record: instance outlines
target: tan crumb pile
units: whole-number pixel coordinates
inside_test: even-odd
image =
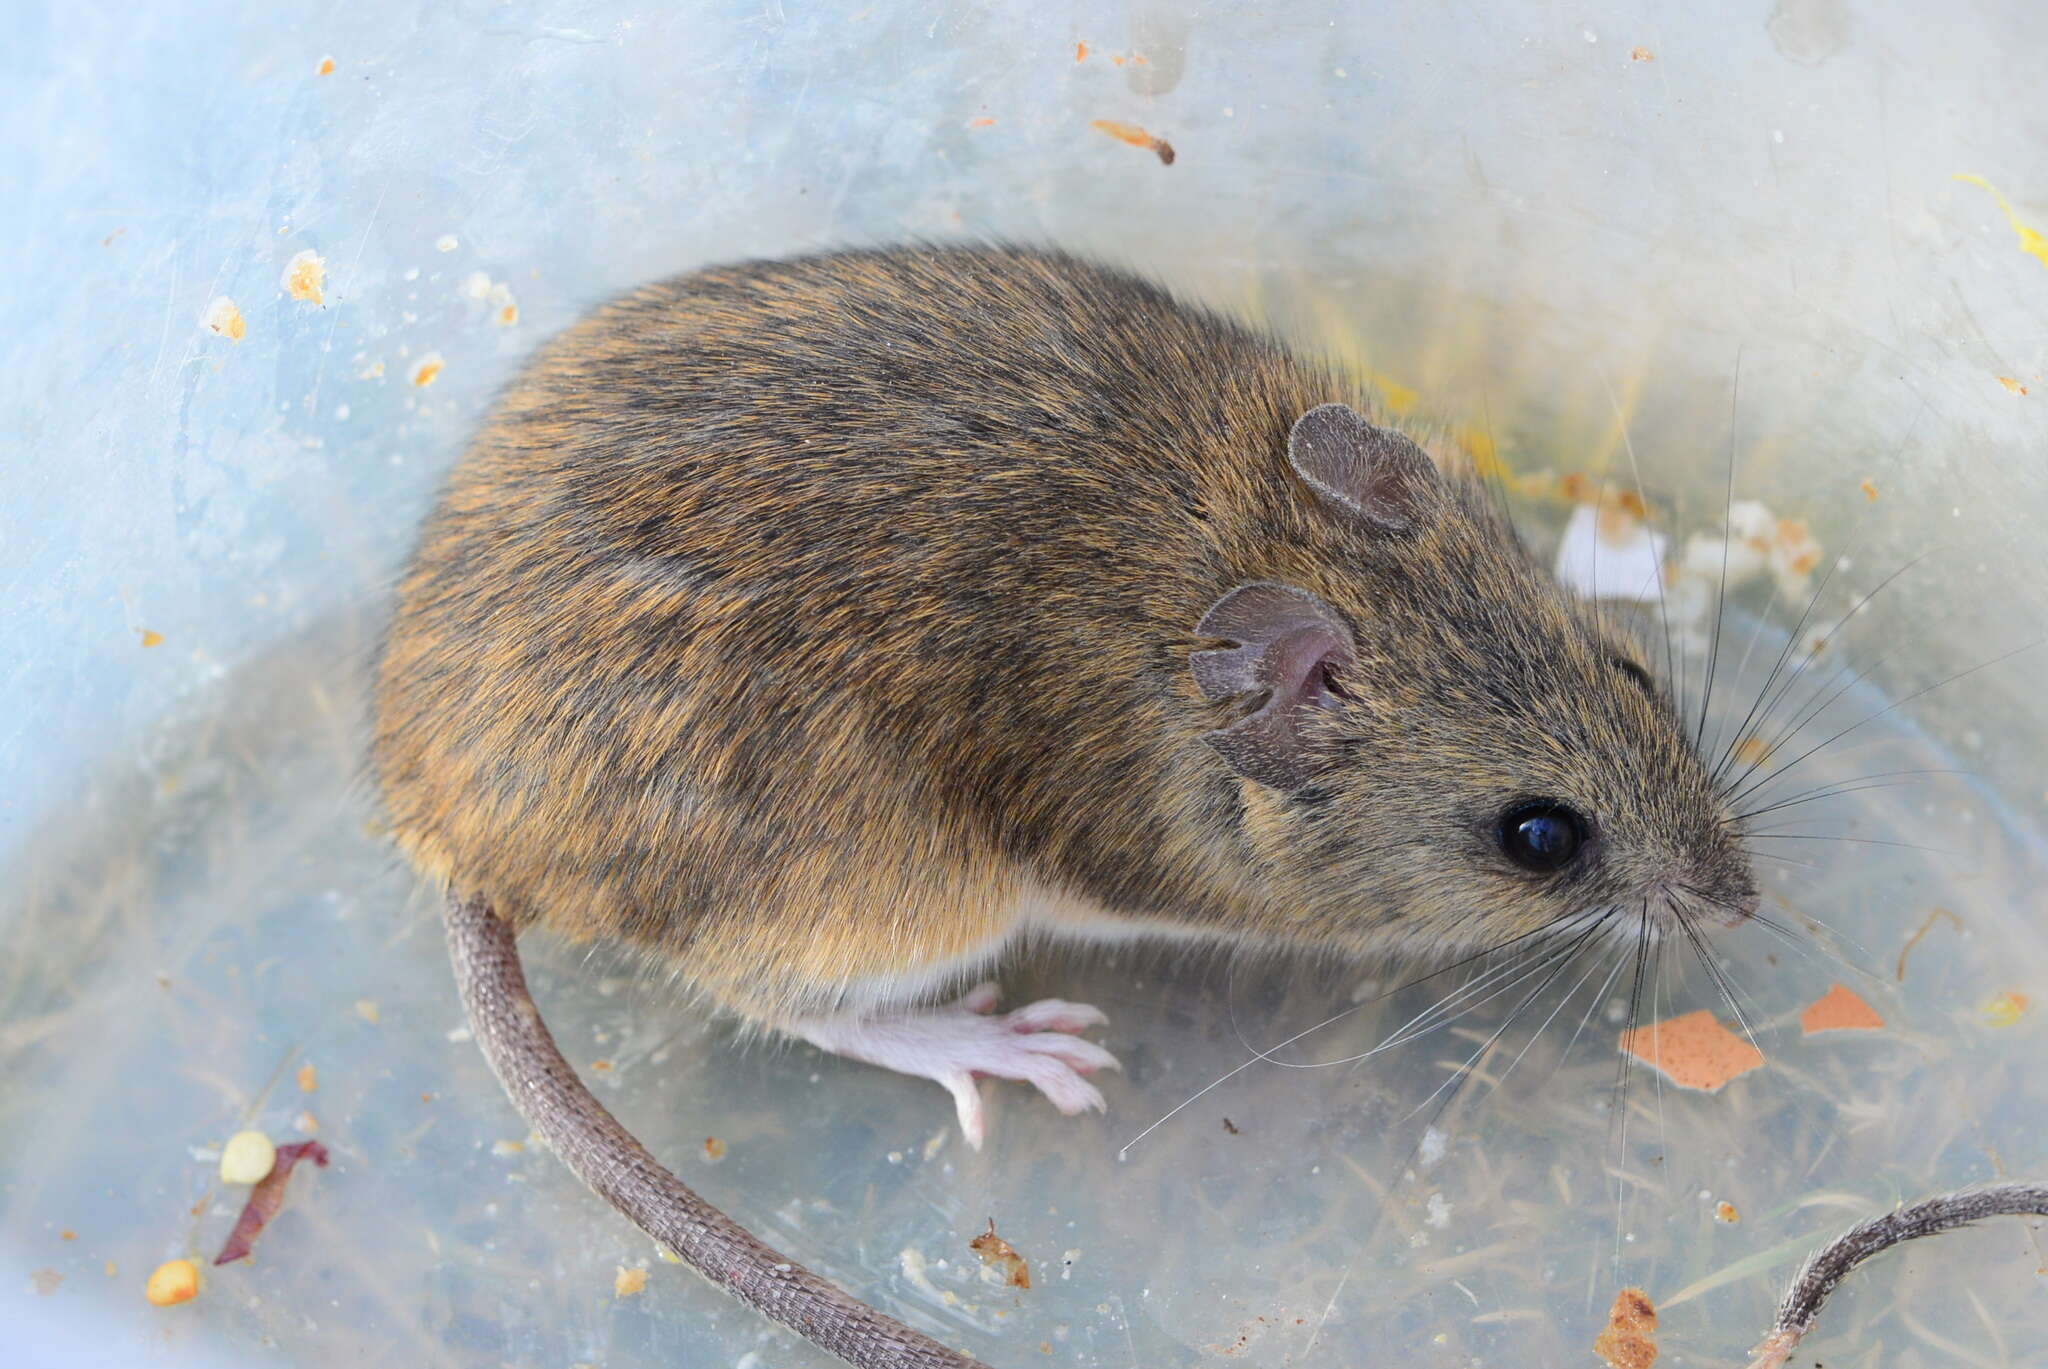
[[[647,1283],[648,1271],[643,1267],[630,1267],[618,1266],[616,1270],[614,1285],[614,1295],[621,1298],[636,1295],[643,1291]]]
[[[1654,1306],[1648,1296],[1640,1288],[1626,1288],[1618,1294],[1611,1308],[1608,1325],[1594,1341],[1593,1349],[1611,1369],[1650,1369],[1659,1354],[1653,1337],[1658,1323]]]
[[[1878,1030],[1884,1027],[1884,1019],[1863,998],[1839,983],[1833,983],[1826,994],[1803,1011],[1800,1020],[1803,1034],[1810,1035],[1821,1032],[1851,1030]]]
[[[318,306],[324,305],[325,262],[315,251],[306,250],[298,253],[289,260],[281,278],[281,285],[292,299]]]
[[[991,1217],[987,1230],[970,1241],[970,1247],[985,1265],[997,1271],[1007,1285],[1028,1290],[1032,1285],[1028,1264],[1009,1242],[997,1234],[994,1221]]]
[[[1721,1024],[1710,1011],[1704,1009],[1622,1032],[1619,1049],[1657,1069],[1676,1086],[1713,1093],[1738,1076],[1760,1067],[1765,1061],[1759,1049]]]

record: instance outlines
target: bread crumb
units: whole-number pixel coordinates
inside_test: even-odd
[[[1865,478],[1860,483],[1859,488],[1868,501],[1876,501],[1879,496],[1878,488],[1872,479]]]
[[[1654,52],[1646,47],[1637,46],[1631,49],[1630,58],[1637,62],[1648,62],[1656,60]]]
[[[318,306],[324,305],[325,261],[314,251],[306,250],[298,253],[289,260],[281,278],[281,286],[292,299]]]
[[[2006,991],[2000,993],[1987,1002],[1983,1010],[1984,1019],[1993,1027],[2008,1027],[2014,1025],[2029,1007],[2028,995],[2014,991]]]
[[[1751,1042],[1727,1030],[1709,1010],[1703,1009],[1677,1017],[1624,1031],[1620,1037],[1620,1049],[1658,1070],[1676,1086],[1713,1093],[1735,1078],[1762,1066],[1765,1058]]]
[[[1725,1201],[1720,1201],[1715,1208],[1716,1219],[1724,1223],[1733,1224],[1739,1220],[1739,1212],[1732,1203]]]
[[[425,388],[434,382],[445,366],[444,358],[436,351],[421,358],[412,375],[412,382],[416,387]]]
[[[222,295],[212,301],[202,316],[201,326],[237,344],[246,336],[246,325],[242,313],[231,298]]]
[[[1618,1294],[1611,1309],[1608,1325],[1595,1340],[1593,1349],[1611,1369],[1650,1369],[1659,1354],[1653,1339],[1657,1321],[1653,1303],[1640,1288],[1627,1288]]]
[[[718,1137],[706,1137],[703,1143],[703,1150],[707,1161],[716,1162],[723,1159],[727,1152],[726,1144]]]
[[[968,120],[967,128],[982,128],[994,126],[997,122],[994,118],[983,116]]]
[[[1000,1275],[1000,1281],[1010,1286],[1027,1290],[1031,1288],[1031,1277],[1028,1264],[1009,1242],[997,1234],[994,1219],[990,1218],[986,1231],[971,1240],[969,1244],[985,1266]]]
[[[316,75],[321,76],[332,75],[336,69],[335,59],[330,56],[325,56],[320,59],[316,67]]]
[[[161,633],[148,629],[141,629],[139,634],[141,646],[146,649],[160,646],[166,640]]]
[[[648,1277],[648,1270],[644,1267],[633,1267],[618,1266],[615,1273],[614,1292],[615,1296],[621,1298],[636,1295],[644,1290]]]
[[[1861,997],[1840,983],[1833,983],[1825,995],[1805,1009],[1800,1018],[1803,1035],[1810,1035],[1821,1032],[1844,1030],[1879,1030],[1885,1025],[1883,1018]]]
[[[1087,42],[1076,42],[1074,60],[1077,64],[1085,61],[1089,53],[1089,48]]]
[[[305,1093],[312,1093],[316,1091],[318,1086],[317,1068],[311,1063],[301,1065],[296,1073],[296,1079],[299,1089]]]
[[[2011,377],[1999,376],[1997,378],[2000,384],[2013,394],[2024,396],[2029,393],[2027,387],[2016,379]]]
[[[162,1307],[171,1306],[191,1300],[199,1290],[199,1271],[197,1265],[189,1259],[175,1259],[163,1263],[153,1271],[146,1282],[145,1297],[152,1305]]]

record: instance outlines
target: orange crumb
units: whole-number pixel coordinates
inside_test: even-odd
[[[1663,1073],[1674,1085],[1713,1093],[1738,1076],[1760,1067],[1765,1059],[1753,1044],[1725,1028],[1710,1011],[1704,1009],[1622,1032],[1619,1048]]]
[[[165,639],[160,633],[147,629],[140,629],[140,645],[145,648],[152,648],[163,644]]]
[[[972,128],[993,127],[997,122],[994,118],[982,116],[969,120],[967,127]]]
[[[175,1305],[193,1299],[199,1290],[199,1273],[197,1265],[189,1259],[176,1259],[161,1264],[147,1279],[144,1296],[152,1305],[163,1307]]]
[[[315,251],[305,249],[291,258],[282,276],[281,284],[292,299],[317,305],[324,305],[324,286],[325,262]]]
[[[439,353],[431,353],[420,361],[413,374],[412,381],[415,386],[423,388],[432,384],[445,367],[445,362]]]
[[[70,1229],[65,1229],[60,1232],[61,1239],[65,1241],[75,1241],[77,1237],[75,1231]]]
[[[1632,60],[1639,62],[1655,61],[1655,55],[1649,48],[1637,46],[1631,49],[1630,55]]]
[[[647,1283],[648,1271],[644,1268],[630,1268],[616,1267],[614,1286],[615,1296],[621,1298],[638,1294],[643,1291]]]
[[[310,1062],[301,1066],[296,1073],[297,1084],[301,1091],[307,1093],[316,1092],[318,1085],[317,1068]]]
[[[1646,1294],[1639,1288],[1627,1288],[1618,1294],[1611,1309],[1608,1325],[1595,1340],[1593,1349],[1611,1369],[1650,1369],[1659,1354],[1653,1338],[1658,1323],[1654,1307]]]
[[[2026,395],[2028,391],[2027,387],[2015,379],[2010,377],[2001,376],[1997,378],[2000,384],[2005,387],[2008,391],[2017,395]]]
[[[727,1152],[726,1144],[720,1139],[716,1137],[707,1137],[703,1143],[703,1149],[707,1160],[715,1162],[723,1158]]]
[[[232,299],[222,296],[212,301],[202,319],[203,326],[215,333],[226,337],[231,341],[239,343],[246,336],[246,322],[238,307]]]
[[[2007,1027],[2016,1023],[2029,1006],[2029,998],[2026,994],[2008,990],[1997,995],[1987,1002],[1983,1010],[1984,1017],[1991,1026]]]
[[[1739,1214],[1736,1208],[1731,1202],[1721,1201],[1716,1206],[1715,1213],[1716,1219],[1722,1222],[1732,1224],[1739,1220]]]
[[[1007,1240],[997,1234],[994,1219],[990,1218],[987,1231],[972,1239],[969,1245],[985,1265],[998,1270],[1007,1285],[1028,1290],[1032,1285],[1028,1263]]]
[[[1879,496],[1878,488],[1872,480],[1866,478],[1860,482],[1859,488],[1868,500],[1875,501]]]
[[[602,1073],[610,1073],[614,1067],[612,1062],[608,1059],[599,1059],[592,1062],[590,1067],[593,1072]]]
[[[1089,48],[1086,42],[1077,42],[1075,46],[1075,54],[1074,59],[1076,63],[1085,61],[1089,52]]]
[[[1112,55],[1110,59],[1115,66],[1120,67],[1124,66],[1126,59],[1121,55]]]
[[[1175,159],[1175,152],[1170,143],[1151,134],[1140,126],[1107,120],[1095,120],[1090,124],[1095,129],[1132,146],[1155,151],[1163,164],[1171,165]]]
[[[331,57],[324,57],[317,63],[316,74],[322,76],[333,74],[336,68],[335,60]]]
[[[1734,751],[1735,758],[1744,765],[1754,766],[1762,763],[1768,756],[1770,748],[1759,736],[1751,735],[1743,738],[1737,745]]]
[[[507,304],[499,312],[498,321],[501,326],[511,327],[518,322],[519,312],[516,304]]]
[[[1805,1009],[1800,1018],[1803,1034],[1810,1035],[1821,1032],[1843,1030],[1876,1030],[1884,1028],[1884,1020],[1863,998],[1839,983],[1834,983],[1825,995]]]

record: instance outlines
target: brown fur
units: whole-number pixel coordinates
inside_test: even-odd
[[[1360,391],[1265,339],[1125,276],[1042,252],[925,249],[850,253],[708,271],[648,287],[595,313],[551,343],[508,391],[453,476],[404,583],[378,678],[375,763],[399,843],[423,870],[524,925],[619,939],[653,952],[718,1000],[760,1023],[828,1009],[873,984],[975,957],[1010,933],[1031,887],[1114,918],[1347,952],[1468,947],[1524,934],[1585,907],[1674,901],[1744,907],[1754,892],[1718,799],[1669,702],[1641,690],[1615,662],[1639,656],[1532,563],[1480,490],[1453,482],[1442,515],[1413,536],[1386,536],[1313,495],[1287,464],[1289,425],[1319,403],[1369,404]],[[1201,738],[1233,713],[1201,698],[1187,667],[1203,612],[1231,587],[1259,579],[1297,585],[1337,609],[1357,638],[1346,708],[1316,718],[1317,782],[1287,795],[1237,777]],[[1507,802],[1564,797],[1594,816],[1599,849],[1570,875],[1534,877],[1500,857],[1491,834]]]

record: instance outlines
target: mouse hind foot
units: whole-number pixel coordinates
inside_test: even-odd
[[[987,1131],[984,1105],[977,1081],[985,1076],[1021,1081],[1042,1092],[1064,1115],[1106,1109],[1105,1099],[1086,1076],[1099,1070],[1120,1068],[1115,1056],[1077,1033],[1106,1022],[1105,1015],[1093,1007],[1049,998],[1003,1014],[994,1013],[999,991],[994,983],[983,983],[953,1002],[926,1007],[861,1011],[791,1023],[787,1030],[825,1051],[940,1083],[953,1095],[963,1135],[978,1150]]]

